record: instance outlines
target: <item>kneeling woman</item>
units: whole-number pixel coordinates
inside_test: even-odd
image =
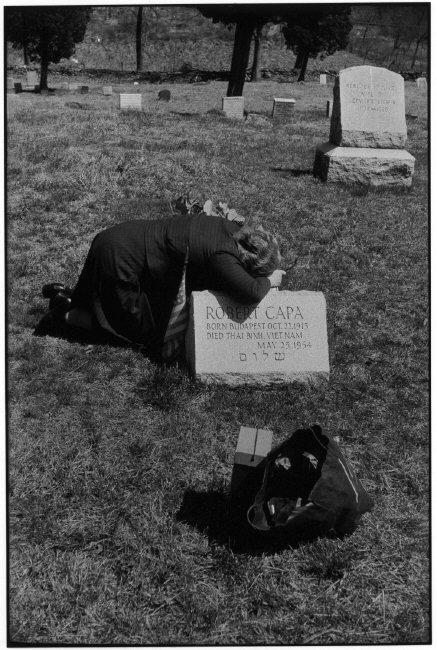
[[[34,333],[41,335],[54,333],[69,326],[106,334],[156,352],[160,350],[175,298],[178,292],[186,259],[186,292],[206,289],[225,293],[245,304],[258,303],[271,288],[280,286],[284,272],[279,269],[281,258],[277,241],[270,233],[261,228],[242,227],[221,217],[208,216],[202,213],[192,216],[178,216],[167,220],[155,221],[136,220],[122,223],[106,229],[94,238],[76,287],[72,292],[61,284],[55,283],[44,286],[43,295],[50,299],[51,308],[38,325]]]

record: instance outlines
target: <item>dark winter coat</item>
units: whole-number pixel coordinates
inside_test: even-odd
[[[101,328],[138,344],[145,345],[154,337],[158,342],[162,339],[180,283],[187,246],[189,251],[187,274],[187,291],[210,289],[225,293],[244,303],[258,303],[270,289],[270,281],[265,277],[252,277],[245,269],[241,261],[237,247],[232,235],[238,229],[237,225],[222,218],[202,214],[190,217],[178,216],[167,220],[155,221],[138,220],[121,223],[98,234],[94,239],[72,297],[72,306],[85,309],[91,313]]]

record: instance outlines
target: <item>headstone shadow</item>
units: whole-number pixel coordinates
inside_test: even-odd
[[[313,169],[296,169],[277,167],[270,167],[270,171],[280,174],[284,177],[292,176],[293,177],[297,177],[304,176],[313,175]]]

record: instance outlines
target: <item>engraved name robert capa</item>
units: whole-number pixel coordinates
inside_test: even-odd
[[[256,340],[258,349],[300,349],[311,347],[310,342],[303,342],[303,334],[309,327],[299,306],[295,305],[270,305],[261,309],[257,307],[253,309],[246,306],[234,306],[227,305],[223,307],[206,306],[206,326],[208,339],[245,340]],[[296,344],[292,344],[295,339],[301,340]]]

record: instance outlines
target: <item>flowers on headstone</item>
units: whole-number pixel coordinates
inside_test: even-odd
[[[191,215],[198,214],[202,212],[207,215],[220,217],[240,224],[244,223],[245,219],[242,215],[238,214],[235,209],[229,208],[227,204],[223,202],[219,202],[217,207],[214,205],[211,199],[206,200],[203,205],[196,199],[192,199],[188,194],[181,196],[175,200],[172,206],[173,210],[183,215]]]

